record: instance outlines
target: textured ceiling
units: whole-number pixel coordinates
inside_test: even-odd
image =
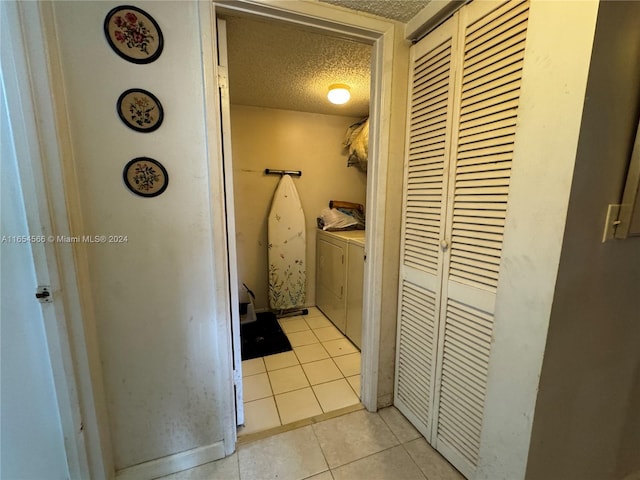
[[[319,0],[322,2],[340,6],[368,13],[390,19],[393,19],[402,22],[406,22],[413,17],[428,4],[432,0]]]
[[[229,71],[231,103],[237,104],[329,114],[362,117],[368,115],[369,103],[371,46],[331,36],[288,24],[258,19],[254,17],[224,15],[227,22],[227,37],[229,60]],[[352,100],[344,105],[332,105],[327,99],[328,86],[334,83],[344,83],[351,87]]]

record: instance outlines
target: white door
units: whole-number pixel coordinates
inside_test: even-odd
[[[232,331],[232,342],[234,369],[234,380],[236,403],[236,425],[244,424],[243,392],[242,387],[242,370],[239,303],[235,227],[235,216],[233,182],[231,128],[227,46],[226,33],[226,21],[218,18],[217,22],[218,72],[218,84],[220,99],[222,135],[223,144],[222,149],[225,190],[225,205],[227,236],[228,268],[229,276]]]
[[[403,234],[400,319],[399,324],[397,397],[402,409],[418,420],[420,429],[435,447],[465,475],[472,477],[478,458],[493,326],[493,319],[505,222],[529,5],[527,0],[474,2],[464,7],[450,20],[413,47],[413,72]]]
[[[33,478],[66,479],[69,475],[62,428],[41,306],[35,298],[37,282],[31,245],[26,239],[30,234],[28,225],[11,125],[8,114],[4,75],[2,75],[2,88],[0,101],[1,149],[1,209],[0,216],[2,241],[0,245],[1,279],[0,297],[1,343],[1,397],[0,401],[1,451],[0,478]]]
[[[409,135],[405,165],[404,203],[400,279],[400,301],[398,322],[395,403],[427,439],[431,434],[433,393],[436,364],[437,330],[440,308],[444,253],[441,247],[445,232],[444,221],[446,214],[446,175],[449,167],[452,121],[454,73],[452,67],[452,59],[457,47],[458,16],[456,15],[411,49],[412,80],[410,88]]]

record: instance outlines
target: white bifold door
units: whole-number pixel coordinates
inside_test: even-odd
[[[446,22],[412,47],[407,143],[405,171],[396,369],[395,404],[412,422],[432,445],[466,476],[471,478],[475,472],[480,444],[492,334],[495,298],[499,283],[499,272],[518,107],[528,14],[528,1],[476,1],[465,6]]]

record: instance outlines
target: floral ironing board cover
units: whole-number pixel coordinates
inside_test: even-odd
[[[268,219],[268,249],[269,271],[269,298],[270,308],[274,310],[285,310],[304,306],[306,285],[306,240],[304,212],[296,188],[290,175],[283,175],[276,189]]]

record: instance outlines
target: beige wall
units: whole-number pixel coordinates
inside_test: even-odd
[[[279,175],[264,175],[265,168],[303,171],[302,177],[293,177],[305,212],[307,244],[307,286],[306,305],[315,306],[315,272],[316,218],[328,204],[329,200],[343,200],[365,204],[366,196],[366,174],[354,167],[346,168],[347,156],[342,146],[346,129],[359,118],[317,114],[247,106],[233,105],[231,111],[236,239],[238,266],[238,279],[241,285],[243,281],[256,295],[256,309],[268,309],[267,220],[272,198],[279,180]]]
[[[607,205],[620,201],[640,111],[640,2],[604,2],[600,4],[579,144],[547,343],[540,382],[526,479],[537,480],[554,478],[589,480],[621,479],[632,472],[640,472],[640,238],[601,243]]]
[[[116,56],[107,43],[101,26],[106,14],[119,2],[53,2],[68,111],[73,158],[64,158],[69,178],[76,177],[80,201],[70,207],[80,208],[84,227],[77,235],[126,235],[126,243],[86,245],[90,278],[80,279],[80,287],[90,296],[96,321],[115,466],[116,470],[188,450],[214,446],[223,440],[220,377],[218,345],[226,341],[217,336],[219,318],[215,316],[213,259],[209,180],[205,131],[201,47],[197,3],[157,1],[142,6],[161,24],[165,40],[164,51],[155,63],[136,65]],[[144,134],[128,129],[116,115],[116,100],[124,90],[134,87],[146,88],[159,98],[165,109],[164,123],[156,132]],[[129,159],[145,155],[160,160],[170,175],[167,191],[154,199],[136,196],[123,185],[122,170]],[[81,217],[74,215],[73,224],[78,225]]]
[[[525,477],[538,387],[561,252],[573,172],[575,163],[598,5],[597,1],[567,2],[542,2],[531,2],[518,119],[519,124],[515,139],[513,164],[498,290],[479,459],[476,480],[520,480]],[[562,479],[561,475],[550,475],[548,479]]]

